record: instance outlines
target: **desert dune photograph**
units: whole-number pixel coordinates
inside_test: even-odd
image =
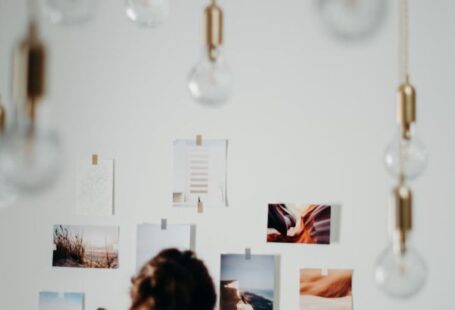
[[[323,274],[321,269],[300,269],[300,310],[352,310],[352,270],[328,270],[327,274]]]

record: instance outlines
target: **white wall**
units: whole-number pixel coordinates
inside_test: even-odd
[[[448,0],[411,0],[412,36],[412,78],[418,90],[420,133],[431,154],[431,162],[424,176],[413,184],[416,195],[415,241],[430,266],[429,281],[422,293],[410,301],[402,302],[388,299],[376,288],[372,276],[375,259],[387,242],[386,225],[388,194],[394,181],[387,175],[382,163],[383,150],[394,132],[394,99],[397,82],[396,53],[396,9],[394,4],[379,34],[363,43],[349,45],[336,42],[322,31],[313,1],[286,0],[222,1],[226,11],[226,48],[235,76],[235,94],[229,104],[220,109],[204,109],[193,102],[186,91],[186,78],[189,70],[201,54],[201,11],[206,0],[172,0],[173,12],[166,24],[155,30],[139,29],[125,18],[122,0],[101,0],[99,14],[94,22],[78,27],[58,27],[47,25],[44,31],[51,50],[49,103],[66,146],[66,169],[58,184],[50,191],[38,197],[23,198],[12,208],[0,211],[0,309],[37,309],[37,291],[44,290],[86,291],[86,310],[104,306],[111,310],[127,308],[129,279],[134,269],[136,223],[155,222],[166,216],[170,223],[197,223],[197,251],[209,266],[215,280],[219,280],[219,254],[223,252],[241,252],[251,246],[253,253],[276,253],[282,256],[280,310],[298,310],[298,267],[347,267],[355,269],[354,288],[355,310],[455,309],[450,282],[455,276],[453,241],[454,197],[453,185],[455,170],[451,161],[455,156],[453,115],[455,32],[455,2]],[[209,137],[230,139],[228,187],[230,207],[198,215],[193,210],[170,209],[172,185],[172,139],[193,138],[197,132]],[[266,203],[276,201],[299,202],[335,202],[343,205],[341,243],[328,246],[265,245]],[[120,271],[85,270],[52,270],[51,264],[52,225],[56,223],[73,224],[117,224],[121,226]],[[75,162],[94,153],[116,160],[116,216],[111,218],[86,218],[72,215],[75,202]],[[24,0],[0,0],[0,92],[9,94],[9,66],[11,47],[25,29]]]

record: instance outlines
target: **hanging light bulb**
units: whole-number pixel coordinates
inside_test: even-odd
[[[46,0],[46,11],[49,18],[53,23],[64,24],[77,24],[86,22],[94,18],[97,8],[97,0]]]
[[[393,219],[391,227],[391,232],[392,240],[390,246],[386,248],[379,258],[376,267],[376,281],[379,287],[386,293],[391,296],[398,298],[407,298],[412,296],[421,290],[425,283],[427,276],[427,271],[426,264],[417,251],[410,246],[410,234],[412,227],[412,191],[404,185],[400,185],[393,191],[394,201],[393,208],[391,214]]]
[[[227,101],[231,95],[232,81],[231,71],[223,55],[222,45],[223,43],[223,12],[214,0],[205,10],[206,46],[201,59],[191,71],[189,76],[188,85],[191,94],[194,99],[202,104],[211,105],[216,105],[221,104]]]
[[[17,198],[17,194],[15,190],[5,182],[2,176],[0,179],[0,208],[4,208],[9,206],[15,202]],[[2,103],[0,97],[0,146],[3,142],[3,136],[5,132],[6,128],[6,112],[5,108]]]
[[[401,173],[407,181],[414,179],[421,175],[427,165],[428,157],[425,147],[418,137],[416,133],[415,123],[416,119],[416,93],[414,88],[407,79],[398,89],[397,98],[397,118],[399,126],[399,132],[388,146],[385,153],[385,162],[387,169],[392,176],[399,177]]]
[[[388,146],[385,158],[388,171],[398,179],[398,185],[393,192],[394,199],[390,215],[391,223],[391,242],[389,246],[378,259],[375,276],[378,285],[387,295],[398,298],[408,298],[419,292],[426,282],[427,272],[426,264],[417,251],[410,246],[410,235],[412,228],[412,213],[413,203],[412,192],[406,184],[408,180],[414,179],[422,173],[427,163],[427,152],[415,134],[416,110],[416,91],[409,81],[408,66],[408,43],[409,39],[408,30],[408,11],[407,0],[400,0],[400,24],[401,28],[400,51],[401,77],[403,81],[398,90],[397,103],[397,118],[399,126],[399,136]]]
[[[45,127],[37,119],[37,105],[44,95],[45,83],[45,58],[46,52],[45,47],[39,37],[36,19],[32,18],[30,22],[27,36],[19,45],[15,52],[14,63],[14,72],[13,91],[17,109],[14,123],[11,130],[4,135],[0,148],[0,170],[6,182],[24,193],[37,192],[47,187],[54,182],[60,170],[60,145],[58,135]]]
[[[170,4],[170,0],[125,0],[126,10],[126,14],[129,19],[138,24],[142,26],[152,27],[156,27],[162,24],[166,20],[169,15],[171,8]]]
[[[384,18],[386,10],[386,1],[382,0],[319,0],[318,6],[322,21],[324,25],[331,34],[337,38],[343,40],[358,40],[369,36],[376,32]]]

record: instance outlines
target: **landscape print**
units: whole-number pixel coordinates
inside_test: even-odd
[[[352,270],[329,270],[326,275],[321,274],[321,269],[301,269],[300,274],[300,310],[352,310]]]
[[[268,205],[267,238],[267,242],[295,243],[314,244],[330,244],[331,222],[331,205],[316,204],[301,205],[278,203]]]
[[[53,267],[95,268],[116,269],[119,267],[118,254],[119,228],[111,226],[80,226],[54,225],[53,230],[53,240],[54,244],[53,259]]]
[[[38,309],[41,310],[83,310],[84,296],[82,293],[64,293],[60,294],[56,292],[39,292],[39,305]]]
[[[230,254],[221,256],[220,305],[221,310],[274,310],[275,282],[275,256],[271,255],[251,255],[250,259],[244,255]]]

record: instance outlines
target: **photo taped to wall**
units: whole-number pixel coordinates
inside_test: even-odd
[[[316,244],[330,244],[331,224],[331,205],[315,204],[300,205],[292,204],[276,203],[268,205],[267,238],[267,242],[280,243],[293,243]]]
[[[300,269],[300,310],[305,310],[309,309],[316,310],[352,310],[352,270],[330,270],[326,273],[322,273],[322,269]]]
[[[227,140],[205,140],[201,141],[191,140],[175,140],[173,146],[173,167],[174,171],[173,182],[173,206],[178,207],[195,207],[199,204],[210,207],[223,206],[227,205],[227,184],[226,180],[227,176]]]
[[[65,225],[54,225],[53,230],[53,240],[54,246],[52,264],[55,267],[95,268],[116,269],[119,267],[118,249],[119,237],[119,227],[113,226],[87,226]]]

